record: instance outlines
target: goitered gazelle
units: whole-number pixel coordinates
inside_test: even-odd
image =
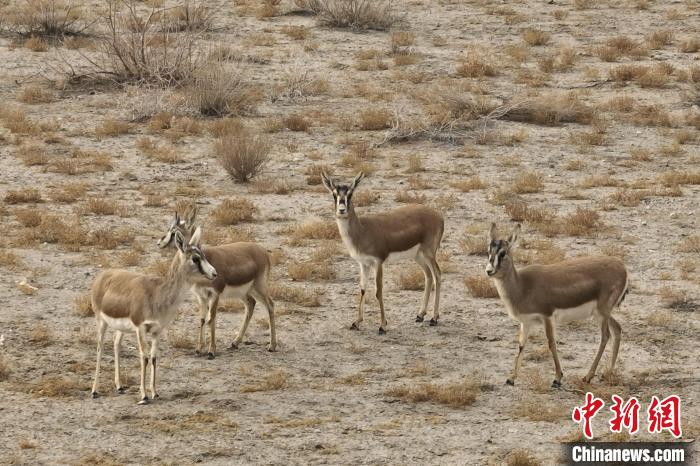
[[[146,404],[150,401],[146,395],[145,386],[146,368],[150,360],[151,368],[150,389],[151,397],[156,399],[156,365],[159,334],[175,319],[179,305],[184,299],[193,281],[202,277],[211,280],[217,279],[217,273],[200,247],[201,229],[196,229],[188,244],[180,232],[175,235],[177,250],[166,276],[162,277],[133,272],[120,269],[109,269],[98,274],[91,288],[91,302],[97,321],[97,358],[95,378],[92,390],[93,399],[98,396],[98,385],[101,359],[105,334],[108,327],[114,329],[115,376],[114,380],[118,393],[125,393],[120,381],[119,352],[123,332],[136,332],[141,365],[140,380],[140,404]],[[150,359],[146,352],[146,336],[151,338]]]
[[[435,288],[433,315],[429,325],[436,325],[439,317],[439,303],[441,280],[441,272],[436,259],[436,253],[439,247],[444,230],[444,220],[440,213],[430,208],[420,205],[410,205],[380,214],[357,216],[352,201],[353,193],[364,176],[362,172],[356,176],[350,186],[334,183],[326,174],[322,173],[323,184],[333,196],[335,215],[341,237],[351,256],[360,264],[360,297],[357,318],[349,328],[357,330],[363,319],[363,307],[370,273],[374,268],[376,275],[376,296],[379,302],[381,323],[379,329],[379,334],[384,334],[387,325],[382,294],[383,286],[383,263],[405,259],[414,259],[423,270],[425,281],[425,286],[421,308],[416,318],[416,322],[423,322],[427,309],[432,288]]]
[[[510,253],[518,238],[520,227],[519,223],[507,239],[498,239],[497,230],[494,222],[489,232],[487,275],[493,278],[500,297],[509,315],[520,322],[519,347],[511,377],[505,382],[513,386],[518,373],[523,350],[527,342],[530,329],[537,323],[544,323],[548,345],[553,357],[556,375],[551,387],[560,388],[563,375],[557,353],[554,323],[588,319],[595,314],[601,329],[601,340],[596,356],[584,380],[588,384],[594,376],[611,332],[613,336],[613,350],[609,373],[613,372],[618,353],[622,327],[611,315],[613,308],[619,307],[628,291],[628,274],[624,264],[619,259],[608,257],[579,257],[548,265],[532,265],[516,270]]]
[[[202,249],[219,274],[214,281],[197,281],[192,287],[192,292],[198,299],[200,310],[199,336],[196,351],[198,355],[203,351],[205,326],[208,321],[210,336],[207,357],[214,360],[216,349],[215,331],[218,302],[220,297],[238,299],[244,303],[246,311],[243,323],[231,346],[235,350],[243,340],[257,301],[262,302],[267,309],[269,317],[270,335],[269,351],[275,351],[277,343],[276,335],[274,303],[271,298],[269,290],[269,281],[271,269],[271,258],[267,251],[258,244],[250,242],[238,242],[217,246],[204,245]],[[180,219],[177,213],[167,232],[158,242],[159,248],[164,248],[171,244],[175,235],[180,232],[187,239],[192,233],[197,212],[196,207],[192,206],[185,215],[185,220]]]

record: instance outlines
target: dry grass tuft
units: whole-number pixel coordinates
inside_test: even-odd
[[[688,236],[683,239],[678,246],[678,252],[700,254],[700,235],[691,235],[693,236]]]
[[[320,294],[317,290],[298,287],[294,286],[278,285],[272,285],[270,289],[271,296],[276,300],[293,303],[305,307],[320,307]]]
[[[488,76],[497,76],[497,65],[493,63],[491,59],[476,51],[473,50],[468,52],[466,57],[459,62],[456,70],[458,75],[464,77],[469,77],[474,78]]]
[[[477,298],[498,298],[499,295],[497,290],[490,279],[485,276],[479,275],[471,275],[466,277],[464,282],[471,296]]]
[[[263,97],[262,93],[245,81],[241,71],[231,71],[222,65],[210,63],[195,72],[191,84],[187,90],[187,95],[191,105],[195,109],[202,115],[208,116],[241,115],[251,114]]]
[[[242,198],[230,198],[224,200],[212,210],[211,215],[216,224],[224,226],[235,225],[242,222],[249,222],[253,220],[253,216],[257,211],[257,207],[249,200]]]
[[[98,126],[95,129],[95,135],[102,137],[112,137],[127,134],[131,131],[131,126],[129,123],[112,118],[109,118],[104,121]]]
[[[29,393],[35,396],[54,398],[76,397],[86,390],[85,384],[75,377],[61,376],[49,376],[43,378],[29,389]]]
[[[22,88],[22,90],[18,93],[17,98],[18,101],[28,104],[40,104],[49,103],[54,100],[54,96],[52,92],[40,86],[31,84]]]
[[[85,293],[78,296],[74,299],[75,309],[78,316],[84,318],[93,316],[94,312],[92,308],[91,297],[90,293]]]
[[[339,234],[337,226],[334,222],[322,220],[316,220],[314,221],[307,221],[294,227],[291,232],[290,240],[297,244],[306,239],[319,240],[339,239]]]
[[[410,268],[399,273],[399,276],[397,281],[400,289],[405,290],[418,291],[424,289],[424,275],[423,271],[419,268],[415,266],[411,266]]]
[[[558,125],[562,123],[570,123],[589,124],[593,121],[594,113],[593,109],[581,101],[578,95],[574,93],[566,93],[564,94],[547,94],[529,98],[509,108],[500,118],[505,120],[545,125]]]
[[[551,37],[550,33],[536,29],[526,29],[521,35],[523,39],[528,45],[533,46],[539,46],[546,45],[549,41]]]
[[[391,125],[392,114],[389,110],[383,109],[366,109],[359,116],[359,125],[362,130],[380,130],[389,128]]]
[[[600,226],[600,216],[596,211],[589,209],[578,207],[575,212],[569,215],[564,219],[563,224],[564,231],[571,236],[583,236],[591,233]]]
[[[481,387],[479,381],[469,380],[465,380],[462,382],[441,385],[426,383],[415,386],[410,386],[404,385],[391,388],[384,393],[388,396],[395,397],[411,403],[425,402],[429,402],[446,405],[455,408],[461,408],[473,404],[481,392]]]
[[[283,390],[288,387],[288,376],[283,370],[275,370],[265,375],[259,383],[255,385],[245,385],[239,390],[243,393],[249,393],[265,391]]]
[[[393,11],[391,0],[310,0],[306,2],[310,10],[317,14],[320,23],[328,26],[366,30],[387,30],[401,21],[402,17]]]
[[[683,53],[697,53],[700,49],[700,39],[696,36],[691,36],[693,37],[688,37],[681,40],[678,45],[678,50]]]
[[[543,464],[530,450],[522,449],[512,451],[506,455],[504,459],[502,464],[506,466],[540,466]],[[577,0],[577,3],[582,1],[581,0]]]
[[[80,2],[67,0],[28,0],[24,2],[16,2],[13,8],[9,8],[2,13],[6,16],[3,21],[5,26],[9,31],[24,37],[47,37],[51,39],[85,35],[90,25],[90,20],[81,8]]]
[[[0,382],[8,380],[11,373],[11,369],[9,363],[8,363],[3,355],[0,355]]]
[[[36,203],[44,202],[41,195],[36,188],[25,188],[18,190],[12,190],[8,191],[4,198],[4,202],[7,204]]]
[[[531,172],[527,172],[520,175],[513,181],[512,188],[513,192],[518,194],[533,193],[541,192],[544,188],[544,183],[543,181],[544,177],[541,173]]]
[[[17,255],[10,251],[4,250],[0,250],[0,267],[6,267],[11,268],[18,267],[22,265],[22,261]]]
[[[48,327],[42,323],[38,323],[32,330],[29,335],[29,341],[33,343],[40,346],[47,346],[51,341],[51,333]]]
[[[214,144],[214,151],[219,162],[226,171],[236,180],[240,182],[246,182],[261,172],[269,160],[269,155],[271,147],[267,140],[260,135],[254,134],[248,130],[241,128],[240,129],[221,136]]]

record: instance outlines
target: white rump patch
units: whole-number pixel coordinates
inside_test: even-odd
[[[557,322],[564,323],[589,319],[597,308],[597,301],[594,300],[583,304],[579,306],[565,309],[555,309],[554,316]]]
[[[129,317],[119,318],[113,318],[101,313],[100,316],[103,321],[107,323],[107,324],[110,329],[117,330],[123,332],[132,332],[132,333],[136,331],[136,327],[133,323]]]
[[[386,260],[387,263],[393,263],[409,259],[415,259],[417,255],[420,244],[418,244],[413,247],[407,250],[398,252],[393,252],[389,254]]]

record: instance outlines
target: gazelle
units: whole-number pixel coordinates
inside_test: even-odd
[[[198,299],[200,311],[200,325],[196,353],[201,354],[204,344],[204,326],[208,321],[210,336],[207,357],[214,360],[216,351],[215,326],[219,297],[239,299],[245,304],[246,312],[243,323],[231,346],[235,350],[243,340],[257,301],[262,302],[267,309],[269,317],[270,335],[269,351],[275,351],[277,344],[275,322],[274,305],[269,292],[269,279],[271,268],[271,259],[267,251],[258,244],[250,242],[238,242],[217,246],[203,246],[202,249],[211,263],[216,269],[219,275],[214,281],[198,281],[192,287],[192,292]],[[159,248],[164,248],[171,244],[177,233],[182,234],[186,239],[192,233],[197,212],[193,206],[186,214],[186,219],[182,221],[177,213],[167,232],[158,242]]]
[[[487,275],[494,278],[496,287],[509,315],[520,322],[519,347],[511,377],[505,383],[513,385],[518,373],[523,350],[528,340],[529,331],[535,323],[544,323],[548,345],[553,357],[556,375],[551,387],[560,388],[563,374],[557,354],[554,323],[588,319],[595,314],[601,329],[601,340],[596,356],[584,380],[588,384],[594,376],[611,332],[613,336],[613,351],[609,372],[613,372],[618,353],[622,327],[611,315],[613,308],[619,307],[628,291],[628,274],[624,264],[620,260],[609,257],[579,257],[548,265],[532,265],[516,270],[510,252],[518,238],[520,227],[519,223],[507,240],[497,238],[497,230],[494,222],[489,232]]]
[[[415,321],[423,322],[427,309],[432,288],[435,287],[434,306],[430,326],[437,325],[439,314],[439,304],[441,281],[441,272],[436,259],[436,253],[440,245],[444,229],[444,221],[442,215],[433,209],[420,205],[410,205],[380,214],[357,216],[352,201],[353,194],[363,177],[364,173],[359,173],[350,185],[336,185],[326,174],[322,173],[323,184],[333,196],[335,215],[341,237],[351,257],[357,261],[360,267],[360,297],[357,317],[350,328],[357,331],[363,319],[363,307],[370,273],[374,268],[376,280],[376,296],[379,302],[380,312],[380,321],[379,334],[385,334],[387,324],[382,294],[383,290],[383,264],[405,259],[414,259],[422,269],[425,277],[425,286],[421,307]]]
[[[149,360],[151,365],[150,392],[152,398],[156,398],[156,365],[159,335],[170,324],[177,314],[178,307],[185,297],[191,283],[202,276],[211,281],[217,278],[217,273],[200,247],[201,230],[197,229],[187,244],[182,234],[178,233],[174,237],[178,250],[165,277],[154,276],[118,269],[109,269],[98,274],[91,288],[91,301],[97,322],[97,358],[95,378],[92,390],[92,398],[98,397],[98,384],[105,333],[108,327],[114,329],[115,375],[114,381],[119,394],[124,392],[120,379],[119,352],[123,332],[136,332],[141,365],[140,380],[140,404],[147,404],[150,399],[146,396],[145,385],[146,370]],[[150,359],[146,354],[146,336],[151,338]]]

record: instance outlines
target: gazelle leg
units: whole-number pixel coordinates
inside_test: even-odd
[[[518,336],[518,341],[519,345],[518,352],[516,356],[513,370],[510,378],[505,381],[509,385],[514,385],[515,380],[517,377],[521,362],[522,354],[525,347],[527,343],[530,330],[530,325],[526,325],[523,323],[521,323]]]
[[[439,316],[439,305],[441,286],[441,271],[435,259],[431,257],[431,259],[428,263],[433,279],[433,283],[435,290],[433,316],[431,319],[430,324],[432,326],[437,325],[438,320]]]
[[[103,350],[103,345],[107,327],[107,323],[100,318],[97,318],[97,351],[96,366],[95,377],[92,389],[92,398],[97,398],[99,395],[98,390],[97,392],[98,387],[100,368],[101,359]]]
[[[416,317],[415,322],[423,322],[425,314],[427,313],[427,309],[432,288],[434,280],[430,269],[425,260],[421,256],[415,260],[421,268],[424,274],[424,291],[420,311]]]
[[[120,347],[123,334],[121,331],[117,330],[114,336],[114,358],[115,370],[114,381],[116,389],[118,393],[123,394],[124,392],[124,388],[121,384],[120,369]]]
[[[138,347],[139,351],[140,359],[140,393],[141,399],[138,404],[148,404],[149,400],[146,394],[145,387],[146,370],[148,363],[148,359],[145,348],[146,344],[145,339],[145,332],[142,326],[139,326],[136,331]]]
[[[156,389],[156,365],[158,349],[158,336],[153,336],[151,344],[151,350],[150,354],[151,368],[150,389],[151,397],[154,399],[158,397]]]
[[[273,352],[276,350],[277,340],[276,336],[275,317],[274,303],[271,298],[267,295],[262,295],[262,299],[268,311],[270,330],[270,343],[268,347],[268,351]]]
[[[216,338],[215,334],[217,307],[218,309],[219,293],[214,293],[212,297],[210,297],[208,301],[209,315],[209,342],[208,359],[214,359],[216,351]]]
[[[195,353],[198,355],[201,354],[204,346],[204,334],[205,330],[204,327],[205,326],[208,309],[206,296],[201,296],[198,294],[196,294],[199,306],[199,324],[200,322],[198,340]]]
[[[231,348],[235,349],[239,346],[243,339],[250,321],[252,317],[256,302],[256,300],[250,295],[246,297],[245,305],[246,311],[244,319],[237,336],[233,342]]]
[[[597,353],[593,362],[587,374],[583,379],[585,383],[590,383],[595,374],[597,367],[606,347],[610,334],[610,330],[609,321],[610,317],[601,316],[600,320],[601,330],[601,341]]]
[[[545,318],[545,330],[549,348],[552,354],[555,366],[555,379],[552,384],[552,388],[559,388],[561,385],[561,381],[563,374],[557,352],[556,343],[556,339],[554,325],[551,318]]]
[[[381,321],[378,333],[381,334],[385,334],[386,332],[387,321],[386,321],[384,305],[383,300],[383,263],[378,263],[376,267],[376,297],[379,301],[380,313],[380,319]]]
[[[364,305],[368,283],[370,271],[370,266],[365,264],[360,263],[360,296],[359,303],[356,320],[352,323],[350,329],[355,330],[359,330],[359,324],[363,321],[364,309]]]
[[[610,367],[608,372],[611,376],[614,372],[614,369],[619,349],[621,337],[621,326],[613,317],[609,317],[609,326],[613,336],[613,348],[611,362]]]

